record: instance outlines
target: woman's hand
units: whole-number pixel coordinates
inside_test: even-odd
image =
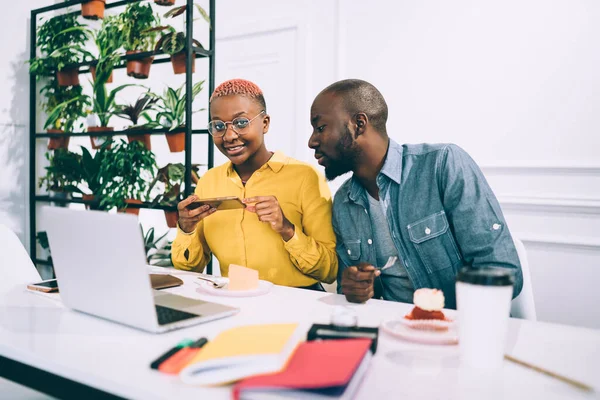
[[[244,199],[243,202],[247,205],[246,210],[256,213],[260,221],[271,224],[270,225],[273,230],[281,235],[284,241],[290,240],[294,235],[294,225],[285,217],[276,197],[274,196],[258,196]]]
[[[194,195],[190,195],[189,197],[178,203],[178,217],[179,215],[178,223],[179,227],[183,232],[190,233],[194,231],[198,223],[203,219],[215,212],[217,208],[211,208],[210,205],[203,205],[197,208],[193,209],[187,207],[194,202],[200,200]]]

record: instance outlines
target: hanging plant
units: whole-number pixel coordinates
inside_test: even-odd
[[[100,204],[101,208],[110,209],[115,207],[119,210],[139,214],[139,208],[126,209],[128,204],[136,203],[141,204],[145,199],[149,184],[156,172],[156,163],[154,154],[137,141],[129,143],[122,140],[111,149],[106,151],[99,173],[102,177],[102,187],[103,195]]]
[[[154,47],[157,37],[157,32],[151,29],[160,25],[160,19],[158,15],[153,14],[150,4],[144,4],[137,2],[128,5],[124,12],[120,14],[121,28],[123,33],[124,41],[123,45],[127,54],[133,54],[143,52],[151,51]],[[127,61],[127,75],[139,79],[148,79],[153,57],[149,56],[141,59],[133,59]]]

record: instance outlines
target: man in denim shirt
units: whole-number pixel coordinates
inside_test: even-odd
[[[311,108],[311,122],[313,129],[309,144],[330,180],[351,170],[353,174],[336,193],[333,208],[333,224],[337,239],[337,251],[339,262],[338,289],[350,302],[363,302],[374,296],[388,300],[411,302],[414,290],[425,287],[443,289],[447,308],[456,308],[455,277],[461,266],[484,267],[501,267],[514,270],[515,282],[513,298],[522,290],[522,273],[517,253],[499,204],[479,168],[465,151],[453,144],[401,145],[388,138],[386,127],[388,111],[383,95],[372,85],[362,80],[343,80],[330,85],[317,96]],[[383,272],[379,270],[391,256],[397,256],[397,262]]]

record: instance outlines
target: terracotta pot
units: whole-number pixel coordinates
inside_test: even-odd
[[[50,150],[54,150],[60,148],[67,149],[70,141],[70,136],[66,136],[58,137],[53,137],[49,138],[48,146],[46,147]],[[48,129],[47,132],[50,133],[58,133],[63,134],[64,132],[63,130],[55,129]]]
[[[90,19],[94,20],[103,19],[104,15],[105,5],[105,0],[91,0],[85,2],[81,4],[82,11],[81,12],[83,18]]]
[[[123,212],[128,214],[139,215],[139,213],[140,209],[136,207],[136,208],[131,207],[127,207],[124,209],[119,209],[118,212]],[[140,204],[144,203],[140,200],[136,199],[126,199],[125,202],[127,204]]]
[[[175,74],[184,74],[186,71],[186,54],[185,49],[184,51],[171,55],[171,61],[173,68]],[[192,61],[192,73],[196,72],[195,71],[195,56]]]
[[[100,137],[90,136],[90,138],[91,144],[93,149],[99,149],[106,140],[111,140],[111,136],[106,136]],[[114,131],[114,127],[88,127],[87,131],[90,132],[110,132]],[[107,147],[109,150],[111,147],[110,143]]]
[[[166,221],[169,228],[176,228],[177,226],[178,219],[178,215],[177,211],[169,211],[165,210],[164,212]]]
[[[91,210],[97,209],[97,207],[95,203],[95,196],[92,194],[83,194],[82,196],[82,200],[90,203],[85,204],[85,208],[88,209],[93,209]]]
[[[145,58],[133,60],[128,60],[126,65],[127,75],[134,78],[139,79],[147,79],[149,75],[150,70],[154,57],[150,56]],[[131,54],[140,53],[142,52],[137,50],[135,51],[127,51],[126,54]]]
[[[178,133],[165,133],[166,138],[169,146],[170,152],[180,152],[184,151],[185,147],[185,132],[180,132]]]
[[[71,68],[69,69],[64,69],[60,71],[57,71],[57,78],[59,86],[80,86],[79,77],[79,68]]]
[[[145,149],[151,150],[151,136],[152,135],[148,134],[139,133],[139,134],[127,134],[128,142],[131,143],[134,141],[139,141],[147,148]]]
[[[160,6],[170,6],[174,5],[176,0],[154,0],[155,4],[156,4]]]
[[[90,71],[92,75],[93,80],[95,81],[96,77],[96,67],[94,66],[90,66]],[[112,83],[113,81],[113,70],[110,75],[106,82],[107,83]]]

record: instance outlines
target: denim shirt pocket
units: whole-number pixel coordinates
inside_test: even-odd
[[[410,239],[417,251],[420,259],[429,273],[433,273],[440,270],[453,267],[462,259],[458,250],[451,231],[444,211],[442,210],[410,224],[407,227]]]
[[[361,240],[346,240],[345,239],[344,244],[346,248],[346,252],[348,256],[349,259],[353,261],[357,261],[360,259],[361,255]]]

